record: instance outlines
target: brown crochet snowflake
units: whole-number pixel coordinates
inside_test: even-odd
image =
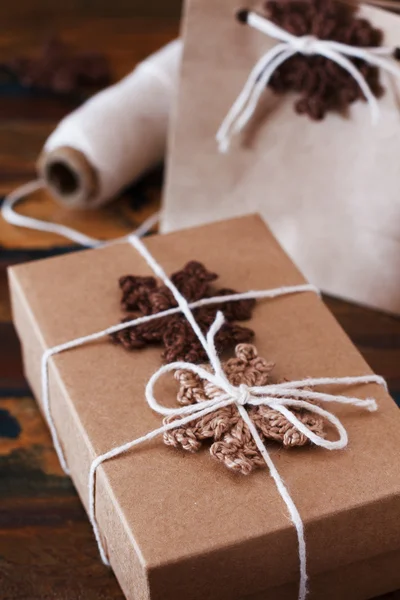
[[[179,313],[164,317],[123,330],[112,335],[113,341],[121,344],[128,350],[140,349],[148,345],[163,345],[165,349],[162,356],[167,363],[182,360],[193,363],[203,362],[207,360],[207,356],[201,344],[184,315]],[[153,277],[144,277],[129,275],[120,278],[119,283],[122,293],[121,305],[124,310],[130,313],[123,321],[134,319],[136,313],[147,315],[155,314],[177,306],[176,302],[170,290]],[[206,333],[214,321],[217,311],[223,311],[226,321],[216,337],[216,346],[219,351],[230,349],[237,343],[250,341],[255,334],[252,330],[236,324],[235,322],[250,319],[255,304],[255,300],[242,300],[201,307],[192,311],[203,333]],[[191,303],[204,298],[235,293],[233,289],[213,289],[210,284],[218,278],[217,274],[210,272],[199,262],[191,261],[181,270],[172,275],[171,279],[183,296]]]
[[[72,53],[70,47],[54,36],[45,43],[39,58],[16,58],[7,64],[8,69],[16,76],[21,84],[28,88],[36,88],[49,90],[61,94],[76,92],[89,87],[102,87],[109,84],[111,79],[109,64],[105,56],[99,53]]]
[[[307,114],[314,120],[322,120],[328,111],[343,112],[350,104],[359,99],[365,99],[357,83],[349,73],[333,61],[321,56],[307,56],[298,53],[277,68],[269,84],[276,93],[297,92],[301,97],[295,104],[295,111],[300,114]],[[333,0],[270,0],[265,3],[266,17],[284,29],[297,36],[312,35],[322,39],[326,39],[360,47],[380,46],[382,39],[382,32],[374,27],[365,19],[356,17],[357,7]],[[360,59],[349,58],[361,72],[375,96],[380,97],[384,91],[379,80],[379,69]]]
[[[257,467],[264,467],[265,463],[258,450],[247,426],[241,417],[235,405],[232,404],[206,415],[195,421],[189,423],[185,426],[170,430],[164,434],[164,442],[169,445],[192,452],[198,451],[205,440],[211,441],[210,454],[232,470],[247,474]],[[239,344],[235,351],[236,356],[223,364],[224,371],[233,385],[262,386],[270,384],[270,374],[274,365],[258,356],[256,348],[249,344]],[[263,440],[278,442],[285,447],[302,446],[310,441],[290,423],[281,413],[266,406],[254,406],[246,409]],[[180,385],[177,400],[182,406],[210,400],[221,394],[221,390],[214,385],[188,370],[178,370],[174,374]],[[320,416],[303,409],[290,408],[301,422],[319,436],[324,436],[324,421]],[[178,418],[173,416],[164,418],[164,423],[169,423]]]

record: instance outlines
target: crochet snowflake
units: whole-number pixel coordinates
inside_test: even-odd
[[[128,350],[140,349],[150,345],[164,345],[163,359],[168,363],[180,360],[195,363],[207,361],[207,356],[199,340],[184,315],[178,313],[125,329],[112,335],[112,339]],[[217,311],[223,311],[226,321],[216,337],[216,346],[220,352],[234,347],[237,343],[251,341],[255,332],[234,322],[250,319],[256,301],[251,299],[204,306],[194,310],[193,314],[203,333],[206,333],[214,321]],[[119,284],[122,291],[122,309],[130,313],[123,321],[132,320],[137,313],[144,315],[152,315],[178,306],[169,288],[158,282],[156,278],[129,275],[120,278]],[[232,289],[214,289],[210,284],[218,278],[217,274],[210,272],[198,261],[190,261],[183,269],[173,274],[170,278],[188,302],[194,302],[201,299],[216,296],[222,296],[235,293]]]
[[[256,446],[250,431],[238,412],[236,405],[232,404],[214,411],[184,426],[167,431],[164,435],[164,443],[191,452],[199,451],[205,441],[211,442],[210,454],[230,469],[246,474],[258,467],[264,467],[265,463]],[[250,387],[267,385],[270,381],[270,375],[274,365],[259,357],[255,346],[248,344],[238,344],[235,350],[236,356],[223,363],[224,371],[232,385],[245,384]],[[270,407],[261,405],[246,408],[263,441],[272,441],[280,443],[285,447],[302,446],[309,441],[285,416]],[[189,370],[179,370],[174,373],[180,385],[177,400],[183,406],[214,399],[223,392],[213,384]],[[304,409],[290,408],[296,417],[317,435],[324,437],[324,421],[320,416]],[[170,423],[178,417],[174,416],[164,418],[164,423]]]

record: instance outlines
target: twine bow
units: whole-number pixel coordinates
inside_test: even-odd
[[[247,405],[252,406],[263,405],[280,412],[286,418],[315,445],[331,450],[344,448],[348,442],[347,432],[338,418],[328,411],[309,401],[332,402],[352,405],[372,412],[378,409],[374,398],[362,399],[353,397],[308,390],[303,388],[333,384],[346,386],[364,383],[378,383],[386,386],[384,379],[376,375],[367,375],[359,377],[327,378],[316,378],[250,387],[243,383],[236,387],[230,383],[223,369],[215,347],[215,337],[225,321],[223,314],[219,311],[206,337],[206,350],[213,372],[208,371],[204,367],[191,363],[180,361],[164,365],[152,375],[146,387],[146,399],[150,407],[156,412],[162,415],[175,417],[177,419],[168,424],[168,429],[180,427],[188,422],[187,418],[196,419],[234,403],[248,426],[250,418],[248,414],[243,408]],[[155,384],[165,374],[180,369],[190,371],[214,385],[221,392],[211,399],[181,407],[165,407],[156,400],[154,393]],[[331,423],[338,433],[338,439],[334,441],[328,440],[314,433],[291,412],[290,407],[302,408],[319,415]],[[256,445],[265,446],[257,433]]]
[[[298,53],[308,56],[315,55],[320,55],[335,62],[353,77],[362,91],[369,105],[372,123],[376,124],[380,115],[380,111],[378,103],[366,80],[362,74],[348,57],[361,59],[394,75],[399,78],[400,74],[398,67],[384,57],[393,55],[394,48],[378,47],[357,47],[334,41],[320,39],[311,35],[299,36],[294,35],[267,19],[253,12],[241,11],[240,19],[264,34],[281,42],[267,51],[257,62],[253,68],[242,90],[225,118],[216,135],[219,151],[224,154],[229,148],[232,137],[242,131],[254,113],[260,98],[276,69],[283,63]]]

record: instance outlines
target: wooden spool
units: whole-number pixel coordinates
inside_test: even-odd
[[[92,203],[98,192],[99,185],[97,172],[89,162],[82,152],[71,147],[63,146],[50,151],[41,153],[37,162],[37,168],[39,176],[44,182],[49,191],[56,200],[65,206],[72,208],[91,208]]]

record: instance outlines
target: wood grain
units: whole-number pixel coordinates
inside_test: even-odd
[[[52,446],[49,434],[23,377],[18,341],[12,325],[5,271],[8,265],[72,250],[72,246],[56,236],[17,229],[0,220],[0,600],[124,600],[113,574],[101,564],[88,520],[71,483],[62,473]],[[87,2],[75,0],[63,4],[48,0],[26,0],[15,4],[0,3],[0,62],[18,55],[35,55],[49,34],[57,32],[76,49],[102,51],[109,57],[116,79],[125,74],[141,59],[177,35],[180,2],[176,0],[122,0]],[[18,88],[2,85],[0,80],[0,196],[33,177],[35,160],[47,136],[60,118],[74,107],[82,99],[29,94]],[[109,238],[129,232],[158,207],[163,173],[159,171],[150,175],[113,204],[95,213],[73,213],[57,205],[42,192],[28,199],[21,208],[26,214],[67,224],[95,237]],[[337,300],[327,299],[328,304],[346,331],[374,369],[386,377],[393,394],[400,399],[400,320]],[[400,600],[400,593],[387,595],[387,599]]]

